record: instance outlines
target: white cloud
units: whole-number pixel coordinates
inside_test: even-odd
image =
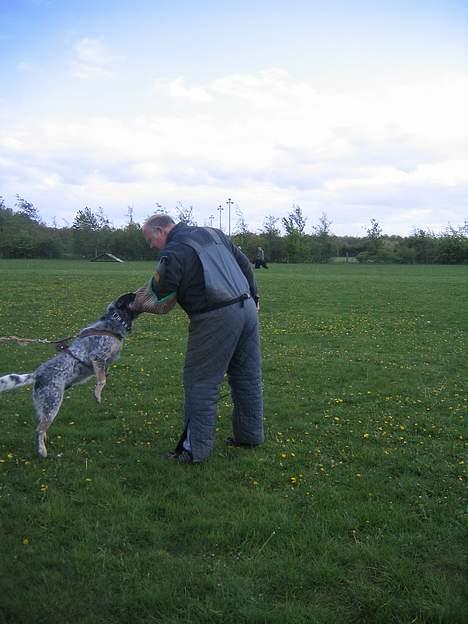
[[[313,81],[297,81],[284,70],[274,69],[250,75],[233,75],[198,84],[187,84],[183,77],[155,82],[153,111],[136,110],[132,120],[126,115],[39,120],[4,129],[0,136],[0,155],[9,162],[10,180],[23,179],[31,194],[48,189],[80,208],[79,202],[95,203],[123,215],[120,207],[130,204],[146,206],[144,217],[156,201],[174,206],[178,200],[194,205],[202,223],[228,195],[236,199],[252,227],[259,227],[267,214],[285,215],[293,203],[299,203],[312,225],[324,210],[342,233],[358,233],[362,222],[374,217],[385,220],[396,233],[406,233],[409,226],[444,227],[448,221],[463,223],[464,193],[468,185],[468,76],[343,93],[318,91]],[[115,60],[99,39],[81,39],[75,46],[74,74],[84,79],[109,74]],[[27,197],[28,189],[15,189]]]
[[[170,81],[163,81],[159,80],[154,83],[155,93],[161,92],[165,92],[170,96],[176,98],[183,98],[191,101],[204,103],[212,101],[212,98],[204,87],[189,87],[185,86],[183,77],[180,77]]]
[[[100,39],[84,37],[76,41],[73,47],[74,57],[69,66],[73,76],[84,80],[100,78],[112,75],[114,69],[114,65],[118,58],[112,55]]]

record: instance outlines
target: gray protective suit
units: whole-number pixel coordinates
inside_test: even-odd
[[[189,237],[177,240],[194,250],[202,264],[208,305],[205,311],[191,315],[184,372],[185,404],[184,410],[186,446],[190,446],[194,463],[202,461],[212,452],[215,442],[217,403],[220,397],[220,386],[227,372],[233,402],[232,421],[234,440],[240,444],[257,445],[264,441],[263,417],[263,399],[261,375],[261,361],[258,316],[255,303],[249,293],[249,284],[231,252],[217,231],[210,228],[193,228]],[[203,236],[197,236],[198,230],[204,230]]]

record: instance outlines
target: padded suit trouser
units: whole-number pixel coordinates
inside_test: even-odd
[[[255,304],[252,298],[244,301],[209,312],[193,316],[190,321],[184,372],[185,404],[184,409],[185,427],[188,432],[192,455],[195,462],[203,461],[212,452],[215,442],[217,405],[220,395],[220,389],[225,373],[227,373],[233,402],[232,421],[233,435],[236,442],[255,445],[264,442],[263,415],[263,399],[261,375],[261,361],[258,316]]]

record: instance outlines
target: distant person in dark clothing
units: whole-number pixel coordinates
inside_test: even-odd
[[[221,230],[207,227],[196,227],[174,222],[168,215],[158,214],[149,218],[144,225],[143,234],[151,247],[161,250],[155,275],[146,286],[138,291],[134,306],[135,310],[158,312],[148,307],[160,307],[163,314],[177,301],[187,314],[190,320],[183,379],[185,396],[184,417],[184,432],[175,450],[164,456],[179,463],[198,463],[207,458],[214,448],[217,418],[216,413],[221,384],[226,373],[230,384],[233,403],[232,420],[233,437],[225,441],[231,446],[254,447],[264,442],[263,415],[263,400],[258,313],[259,308],[257,286],[248,259]]]
[[[262,247],[257,247],[255,262],[255,268],[258,269],[261,267],[268,269],[268,267],[265,260],[265,256],[264,251]]]

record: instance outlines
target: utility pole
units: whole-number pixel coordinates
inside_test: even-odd
[[[217,210],[219,211],[219,228],[222,229],[222,211],[225,209],[221,206],[223,205],[219,205]]]
[[[231,234],[231,206],[233,203],[233,201],[229,197],[227,201],[226,203],[228,204],[228,235],[230,238]]]

